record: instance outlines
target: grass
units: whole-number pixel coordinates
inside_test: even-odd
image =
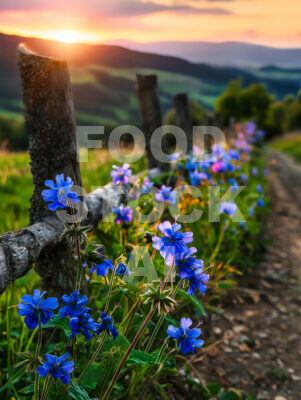
[[[301,137],[300,133],[298,134],[294,134],[286,136],[283,138],[276,139],[276,140],[270,143],[270,147],[275,150],[277,150],[285,153],[290,156],[294,159],[296,163],[301,164]]]
[[[1,204],[0,235],[5,232],[19,229],[27,226],[29,221],[28,212],[30,204],[30,200],[33,190],[33,183],[29,164],[30,158],[28,153],[19,153],[1,152],[0,157],[0,188]],[[108,151],[103,149],[89,151],[88,162],[81,163],[83,186],[87,193],[91,191],[93,186],[103,186],[108,183],[110,175],[111,168],[114,162]],[[146,168],[145,159],[143,158],[132,166],[134,173],[142,170]],[[51,179],[55,177],[48,177]]]

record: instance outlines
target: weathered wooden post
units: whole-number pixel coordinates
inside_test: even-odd
[[[208,151],[206,152],[211,153],[212,141],[212,139],[211,135],[207,134],[206,133],[204,139],[204,143],[205,151]],[[206,113],[205,112],[204,119],[204,123],[203,121],[204,126],[213,126],[213,116]]]
[[[77,185],[81,186],[81,179],[78,155],[76,129],[70,80],[67,62],[37,55],[30,52],[24,47],[18,47],[18,60],[23,92],[23,99],[25,110],[26,129],[29,137],[29,144],[31,160],[31,169],[33,177],[34,191],[31,201],[30,214],[30,224],[38,222],[48,216],[55,217],[42,199],[41,192],[45,187],[44,183],[46,179],[54,179],[57,174],[64,173],[65,177],[70,176]],[[74,259],[74,249],[64,240],[55,246],[44,249],[38,260],[35,267],[41,278],[42,287],[49,292],[58,296],[64,293],[69,293],[74,290],[76,277],[76,263]]]
[[[150,147],[150,143],[151,137],[154,131],[158,128],[162,126],[162,120],[161,109],[158,95],[157,90],[157,75],[137,75],[137,95],[139,100],[140,112],[142,121],[142,125],[145,137],[146,147],[146,151],[148,163],[148,169],[159,167],[160,169],[165,170],[168,168],[168,164],[162,163],[155,158],[151,151]],[[162,149],[166,152],[166,145],[163,137],[162,144]]]
[[[189,103],[187,94],[183,93],[174,96],[173,103],[174,101],[175,115],[176,125],[184,131],[186,135],[187,139],[187,151],[191,151],[193,146],[193,125],[190,111],[189,107]]]

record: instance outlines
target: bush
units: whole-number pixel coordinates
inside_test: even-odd
[[[15,118],[3,115],[4,116],[0,116],[0,147],[8,148],[10,150],[14,149],[15,150],[24,150],[28,148],[28,138],[26,133],[24,119],[22,118]]]
[[[215,111],[221,115],[223,119],[223,123],[228,126],[232,117],[239,121],[244,121],[248,119],[252,119],[256,121],[259,127],[262,128],[268,113],[269,108],[273,101],[273,99],[267,91],[264,85],[260,84],[253,84],[244,90],[241,85],[241,80],[231,81],[226,91],[216,100]]]

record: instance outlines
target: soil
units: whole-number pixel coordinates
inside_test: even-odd
[[[210,339],[214,343],[202,351],[190,357],[195,377],[206,382],[218,382],[224,387],[232,387],[245,392],[259,400],[301,400],[301,349],[300,345],[301,323],[301,216],[300,206],[301,168],[293,163],[291,159],[277,152],[270,152],[270,178],[272,189],[273,208],[268,231],[272,241],[259,268],[248,282],[230,293],[224,306],[222,315],[212,315],[212,331]]]

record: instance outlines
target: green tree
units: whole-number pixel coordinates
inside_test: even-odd
[[[203,125],[204,117],[206,112],[202,106],[196,101],[191,101],[189,104],[192,121],[193,126],[199,126]],[[166,112],[164,119],[164,124],[167,125],[176,125],[175,112],[174,108],[172,108]]]

